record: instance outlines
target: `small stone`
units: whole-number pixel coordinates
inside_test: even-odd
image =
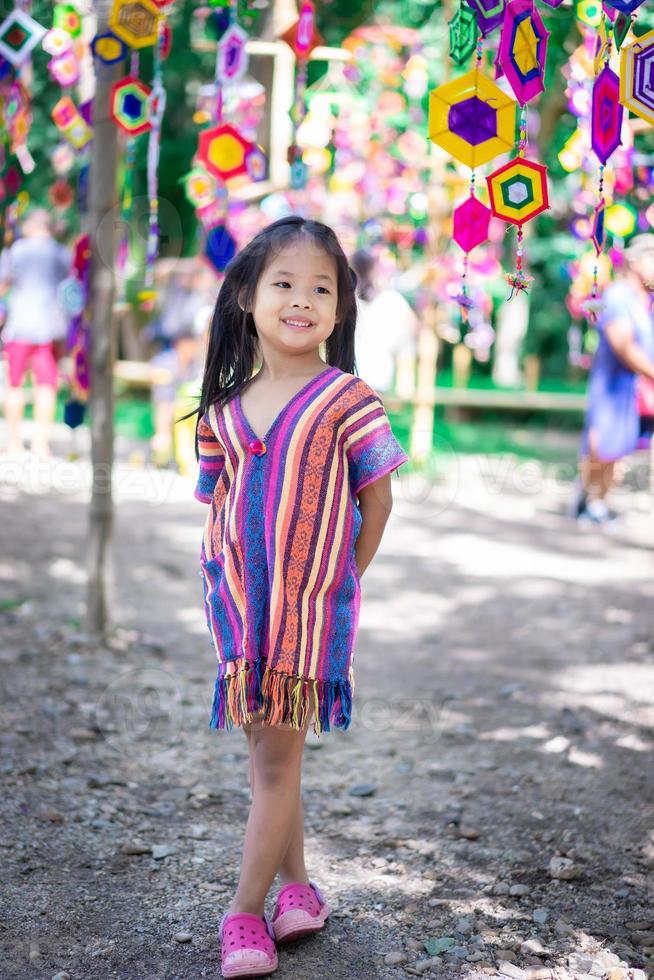
[[[605,950],[593,956],[594,962],[603,972],[613,967],[619,966],[620,962],[619,956],[607,950]]]
[[[368,784],[360,784],[350,787],[347,794],[357,797],[368,797],[373,795],[377,792],[378,786],[375,784],[370,783]]]
[[[407,954],[401,951],[392,951],[385,955],[384,964],[388,966],[393,966],[398,965],[404,963],[407,959]]]
[[[443,963],[442,957],[434,956],[427,959],[417,961],[411,966],[420,974],[425,973]]]
[[[639,946],[649,946],[654,945],[654,931],[638,931],[632,933],[630,937],[635,944]]]
[[[452,937],[442,937],[438,938],[432,938],[425,940],[423,944],[426,952],[432,957],[448,950],[455,946],[456,940]]]
[[[469,951],[468,947],[462,945],[458,945],[450,948],[447,952],[448,955],[454,957],[458,959],[464,959],[468,956]]]
[[[112,784],[112,779],[110,776],[103,774],[92,774],[88,776],[87,783],[90,788],[104,788]]]
[[[525,972],[526,980],[548,980],[552,977],[552,972],[549,968],[542,966],[533,966],[525,968]]]
[[[336,802],[328,806],[328,811],[331,815],[338,816],[348,816],[353,814],[353,808],[346,803],[340,803]]]
[[[192,933],[185,931],[180,931],[174,935],[174,941],[181,944],[188,943],[192,941]]]
[[[590,974],[593,964],[593,960],[591,956],[587,954],[578,952],[574,952],[569,955],[567,959],[568,966],[575,974],[580,973]]]
[[[469,953],[466,957],[466,961],[471,962],[478,962],[486,958],[486,954],[481,950],[476,950]]]
[[[202,840],[209,838],[209,828],[203,824],[192,824],[189,829],[188,836],[193,839]]]
[[[128,855],[137,855],[150,854],[152,850],[152,846],[142,841],[134,841],[130,842],[127,842],[121,846],[121,852]]]
[[[422,873],[422,877],[428,880],[440,880],[441,876],[437,870],[432,868],[428,868]]]
[[[526,976],[525,971],[510,961],[500,960],[498,963],[498,969],[500,974],[514,978],[517,980],[525,980]]]
[[[414,952],[421,952],[423,949],[423,943],[418,940],[413,938],[407,939],[405,944],[408,949]]]
[[[631,980],[648,980],[646,973],[640,969],[633,969],[631,972]]]
[[[459,836],[469,840],[476,840],[480,837],[481,831],[477,828],[470,826],[462,825],[464,826],[460,826],[458,830]]]
[[[625,922],[625,927],[628,931],[633,932],[647,931],[651,929],[653,924],[651,920],[635,920],[633,921]]]
[[[511,885],[509,889],[509,893],[511,896],[518,897],[524,896],[529,894],[531,890],[527,885],[519,883]]]
[[[654,956],[654,946],[648,946],[646,947],[642,947],[641,950],[644,956],[650,957]]]
[[[72,980],[71,975],[65,971],[61,971],[52,977],[52,980]]]
[[[533,910],[532,917],[533,921],[540,925],[544,925],[547,921],[549,916],[549,910],[544,907],[538,907]]]
[[[510,949],[497,949],[496,954],[498,961],[505,961],[513,963],[517,960],[516,954]]]
[[[613,968],[608,972],[606,980],[626,980],[627,976],[627,970],[620,968]]]
[[[76,741],[95,741],[99,733],[89,729],[78,727],[70,729],[67,733],[68,737]]]
[[[578,865],[570,859],[558,856],[553,856],[550,861],[549,870],[551,877],[561,880],[571,880],[577,878],[581,874],[581,870]]]
[[[462,917],[456,920],[455,931],[461,933],[465,935],[469,935],[473,933],[474,929],[474,925],[471,919],[467,917]]]
[[[176,853],[176,849],[174,846],[162,844],[163,845],[153,845],[151,849],[152,857],[155,860],[161,860]]]
[[[521,944],[520,951],[522,955],[546,956],[550,955],[550,950],[546,949],[537,937],[532,937]]]
[[[568,922],[562,919],[558,919],[554,925],[554,929],[555,933],[559,936],[568,936],[574,934],[574,929],[572,925]]]
[[[508,895],[510,890],[510,886],[508,882],[504,882],[496,882],[493,887],[493,893],[496,895]]]

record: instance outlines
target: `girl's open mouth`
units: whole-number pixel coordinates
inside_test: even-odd
[[[285,318],[281,321],[292,329],[308,329],[314,325],[312,321],[301,318]]]

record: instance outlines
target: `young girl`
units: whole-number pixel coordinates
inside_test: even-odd
[[[210,725],[217,729],[243,728],[249,742],[251,801],[237,891],[220,924],[223,977],[267,976],[277,968],[276,944],[321,930],[329,913],[327,902],[305,868],[300,763],[310,720],[315,734],[350,725],[353,688],[352,653],[359,616],[361,577],[378,548],[392,505],[390,474],[409,459],[394,437],[379,397],[354,373],[355,277],[333,231],[320,223],[289,216],[264,229],[229,265],[214,311],[198,415],[197,438],[200,472],[195,497],[210,505],[201,551],[206,618],[219,663]],[[281,884],[272,917],[264,913],[264,901],[278,872]]]

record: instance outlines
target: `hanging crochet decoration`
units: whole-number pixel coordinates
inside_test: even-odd
[[[591,139],[593,151],[602,164],[606,164],[609,158],[621,143],[621,132],[624,110],[619,98],[620,79],[609,67],[608,59],[596,79],[593,86],[591,128]]]
[[[317,30],[315,22],[315,6],[310,0],[301,4],[298,20],[280,37],[294,52],[297,62],[294,99],[290,114],[292,125],[292,133],[288,156],[291,173],[291,188],[300,189],[305,188],[308,178],[308,168],[302,158],[302,150],[298,143],[298,131],[306,115],[306,96],[308,65],[308,60],[313,50],[324,42]]]
[[[462,325],[467,326],[473,305],[468,282],[470,252],[488,238],[491,211],[476,197],[476,177],[475,168],[512,149],[514,141],[516,103],[482,72],[483,50],[483,39],[478,37],[475,46],[475,67],[458,79],[440,86],[430,93],[429,118],[429,135],[431,140],[447,151],[457,160],[471,168],[468,199],[455,208],[453,216],[453,237],[464,253],[460,290],[456,296]]]
[[[40,43],[46,33],[46,29],[21,9],[14,9],[0,25],[0,55],[14,67],[22,65],[30,56],[35,47]]]
[[[624,106],[654,127],[654,30],[639,37],[634,43],[621,48],[620,85],[620,100]]]
[[[484,38],[496,30],[502,23],[504,18],[505,4],[505,0],[466,0],[471,9],[475,12],[479,30]]]
[[[160,11],[156,4],[151,0],[114,0],[109,19],[110,30],[130,47],[136,49],[154,46],[157,42]]]
[[[478,36],[478,28],[476,14],[462,2],[453,17],[448,23],[450,43],[450,56],[457,67],[461,67],[469,61],[475,50]]]
[[[151,89],[136,77],[130,75],[112,85],[110,101],[110,113],[111,117],[121,130],[129,136],[137,136],[152,129],[149,114],[149,109]]]
[[[250,142],[246,140],[235,127],[227,123],[219,125],[203,131],[200,135],[197,155],[208,171],[224,181],[246,172],[246,156],[251,146]]]
[[[499,88],[493,81],[475,68],[459,78],[440,86],[430,93],[429,116],[429,138],[457,160],[473,169],[512,149],[514,145],[516,103]]]
[[[519,103],[523,106],[544,90],[544,72],[549,34],[532,0],[508,0],[506,7],[498,54],[499,64]]]
[[[91,251],[88,235],[82,235],[74,246],[71,276],[61,284],[60,299],[69,321],[66,345],[71,361],[72,369],[70,377],[70,398],[64,407],[64,422],[73,430],[83,422],[90,389],[89,353],[90,341],[90,325],[87,314],[89,291]]]

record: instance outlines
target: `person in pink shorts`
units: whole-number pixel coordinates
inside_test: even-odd
[[[43,209],[36,209],[27,216],[23,226],[23,235],[0,255],[0,295],[6,295],[7,317],[1,336],[7,372],[4,408],[8,432],[6,448],[10,453],[24,450],[21,432],[25,401],[23,387],[27,371],[31,370],[34,386],[34,436],[32,442],[32,450],[46,456],[49,452],[49,441],[55,410],[58,375],[55,345],[65,334],[65,318],[58,302],[58,287],[70,272],[71,260],[69,251],[52,237],[49,213]]]

